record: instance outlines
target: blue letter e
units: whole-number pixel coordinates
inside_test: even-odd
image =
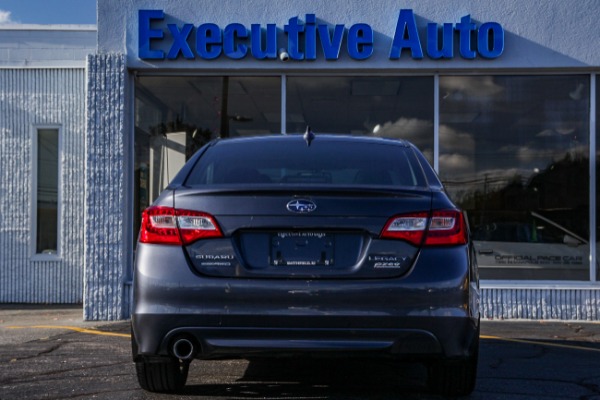
[[[153,19],[160,20],[164,20],[164,14],[163,10],[139,10],[139,19],[138,23],[139,29],[138,33],[139,39],[139,46],[138,55],[140,59],[164,59],[165,55],[163,51],[159,50],[150,50],[151,39],[163,39],[163,31],[160,29],[151,29],[150,25]]]

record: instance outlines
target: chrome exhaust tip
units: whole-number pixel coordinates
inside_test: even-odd
[[[194,344],[189,340],[185,338],[180,338],[173,343],[172,350],[173,355],[179,359],[186,361],[194,359],[196,351]]]

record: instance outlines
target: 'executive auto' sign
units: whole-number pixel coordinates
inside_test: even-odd
[[[374,30],[369,24],[359,23],[347,27],[341,23],[334,26],[318,22],[315,14],[306,14],[303,22],[297,17],[290,18],[283,28],[287,41],[287,48],[278,49],[276,24],[251,24],[249,28],[241,23],[231,23],[223,28],[213,23],[205,23],[198,25],[187,23],[180,24],[164,23],[165,15],[164,10],[139,10],[139,58],[147,60],[176,59],[181,58],[210,60],[223,56],[233,59],[242,59],[250,55],[259,60],[277,59],[286,60],[316,60],[319,47],[325,60],[337,60],[343,50],[351,59],[364,60],[372,57],[375,41]],[[465,59],[485,58],[492,59],[499,57],[504,51],[504,29],[498,22],[486,22],[478,26],[471,20],[470,15],[463,16],[458,23],[443,23],[441,27],[436,23],[428,23],[425,41],[418,31],[413,10],[401,9],[399,15],[389,52],[389,59],[396,60],[404,53],[408,53],[414,59],[422,59],[425,55],[432,59],[451,59],[455,57],[455,37],[458,44],[458,54]]]

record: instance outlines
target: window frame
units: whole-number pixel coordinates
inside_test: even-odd
[[[63,175],[62,159],[63,149],[63,128],[61,124],[37,124],[32,126],[31,131],[31,196],[30,212],[31,218],[30,233],[30,256],[32,261],[62,261],[62,227]],[[38,184],[39,146],[39,130],[53,130],[57,131],[58,138],[57,171],[58,176],[57,183],[57,248],[55,254],[46,254],[37,252],[37,246],[38,232],[37,228],[38,216],[37,208],[38,198]]]

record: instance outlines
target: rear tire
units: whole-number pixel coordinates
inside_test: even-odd
[[[183,362],[177,359],[166,357],[159,357],[155,358],[143,358],[135,362],[138,381],[141,387],[145,390],[153,392],[174,393],[180,390],[185,384],[187,379],[189,367],[189,362]]]
[[[478,337],[472,349],[472,354],[468,358],[459,360],[449,360],[437,361],[429,365],[428,378],[428,388],[434,392],[446,396],[466,396],[472,393],[476,385],[479,345]]]

